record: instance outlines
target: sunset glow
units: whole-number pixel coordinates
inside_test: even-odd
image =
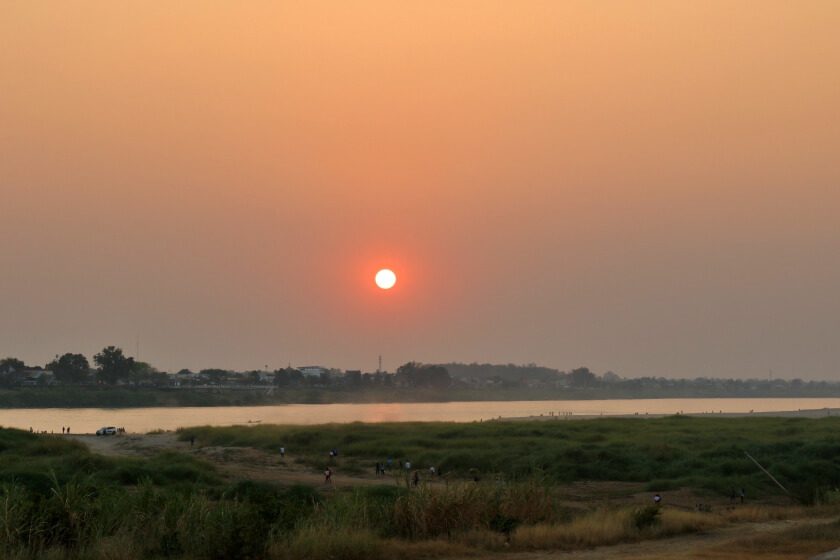
[[[297,361],[362,368],[381,352],[392,367],[409,359],[581,365],[631,376],[765,376],[771,368],[779,375],[825,378],[840,369],[836,339],[840,280],[840,165],[836,162],[840,138],[840,3],[824,0],[805,2],[467,1],[443,2],[158,2],[130,4],[92,2],[7,2],[0,4],[0,310],[0,351],[39,364],[72,347],[91,355],[106,344],[133,347],[139,334],[144,359],[161,368],[260,368]],[[400,277],[386,292],[373,279],[386,266]]]

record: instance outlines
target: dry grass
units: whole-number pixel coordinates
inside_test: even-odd
[[[269,546],[268,557],[272,560],[297,560],[301,559],[316,560],[379,560],[385,557],[385,548],[384,541],[370,531],[345,529],[333,530],[325,530],[324,528],[308,527],[297,531],[291,540],[275,542]]]
[[[120,533],[113,536],[100,537],[95,543],[84,555],[92,560],[128,560],[141,559],[144,555],[137,545],[131,535]]]
[[[511,546],[520,549],[562,549],[583,548],[619,542],[630,539],[632,526],[631,521],[631,512],[627,510],[616,511],[600,510],[589,514],[585,515],[565,524],[542,524],[520,527],[511,535]]]
[[[542,524],[521,527],[514,532],[511,538],[511,546],[518,549],[579,549],[670,536],[680,534],[710,530],[725,525],[725,520],[719,516],[706,513],[698,513],[664,508],[657,521],[648,527],[639,528],[634,521],[634,510],[622,509],[620,510],[601,510],[582,516],[564,524]]]
[[[408,541],[397,539],[392,539],[385,542],[385,558],[397,558],[418,560],[439,558],[479,556],[484,554],[484,549],[445,539],[441,539],[418,541]]]
[[[688,533],[708,531],[723,526],[728,522],[720,516],[707,513],[694,512],[672,509],[665,509],[662,514],[659,524],[652,528],[653,536],[655,538]]]
[[[747,506],[726,510],[722,515],[729,523],[752,522],[760,522],[799,518],[809,514],[813,516],[814,508],[807,509],[802,507],[794,506]]]
[[[559,520],[565,513],[558,505],[557,490],[537,483],[523,483],[499,485],[493,484],[456,483],[440,487],[423,487],[399,497],[394,503],[392,517],[395,534],[410,539],[432,539],[442,536],[465,535],[474,530],[492,529],[502,533],[512,531],[517,523],[529,524]]]
[[[818,554],[840,547],[840,520],[829,523],[820,523],[798,526],[787,530],[766,534],[761,534],[738,539],[723,545],[716,546],[701,552],[696,557],[713,560],[728,558],[738,558],[744,560],[760,559],[765,560],[787,560],[806,559]]]

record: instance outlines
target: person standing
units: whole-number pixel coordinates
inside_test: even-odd
[[[281,458],[284,458],[285,456],[285,447],[280,447],[280,452]]]
[[[332,473],[331,468],[327,467],[324,472],[325,478],[325,484],[331,484],[331,479]]]

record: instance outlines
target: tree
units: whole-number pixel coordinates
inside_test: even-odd
[[[303,374],[298,370],[290,367],[285,369],[280,369],[275,371],[274,382],[276,386],[282,386],[299,385],[303,383]]]
[[[260,372],[256,370],[252,370],[245,373],[240,378],[239,382],[244,385],[256,385],[260,383]]]
[[[19,359],[11,357],[7,357],[7,358],[0,360],[0,373],[4,374],[22,370],[26,368],[25,363]]]
[[[51,362],[47,365],[47,369],[51,370],[57,380],[66,383],[78,383],[83,381],[87,378],[90,368],[89,363],[85,356],[81,354],[66,353],[57,359]]]
[[[16,358],[10,357],[0,360],[0,385],[7,386],[11,386],[16,384],[22,379],[23,373],[22,373],[26,368],[24,362]]]
[[[591,387],[596,385],[598,381],[597,376],[584,366],[579,368],[575,369],[568,374],[569,383],[574,387]]]
[[[346,371],[344,375],[344,380],[347,386],[353,387],[357,387],[361,386],[362,382],[362,376],[361,371],[355,370]]]
[[[226,383],[232,374],[229,370],[215,368],[203,369],[198,373],[210,383],[220,385]]]
[[[396,374],[396,381],[400,384],[416,388],[427,387],[429,388],[442,389],[449,387],[451,383],[451,378],[446,368],[439,365],[427,365],[414,362],[410,362],[398,367]]]
[[[132,374],[134,367],[134,358],[124,356],[122,349],[110,346],[105,348],[99,353],[94,356],[94,361],[98,367],[97,372],[97,376],[103,383],[114,384],[121,380],[128,379]]]
[[[132,366],[130,375],[136,379],[148,381],[156,378],[159,373],[153,366],[146,362],[138,361],[134,361]]]

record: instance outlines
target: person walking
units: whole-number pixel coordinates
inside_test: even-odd
[[[280,447],[280,452],[281,458],[284,458],[285,456],[285,447]]]
[[[332,482],[331,478],[332,474],[331,468],[327,467],[324,472],[325,478],[325,484],[331,484]]]
[[[420,479],[419,475],[419,471],[415,470],[413,474],[412,480],[413,486],[417,487],[419,484]]]

